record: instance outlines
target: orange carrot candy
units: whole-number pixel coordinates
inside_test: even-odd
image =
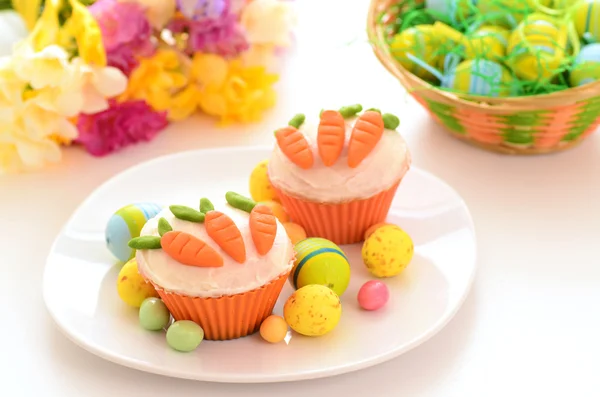
[[[168,231],[161,238],[161,245],[164,252],[174,259],[183,264],[191,266],[204,267],[223,267],[223,258],[219,253],[203,241],[193,235],[179,231]]]
[[[359,116],[353,127],[348,150],[348,166],[355,169],[370,153],[382,137],[384,130],[384,120],[379,110],[375,109],[369,109]]]
[[[344,146],[346,125],[345,124],[344,118],[340,111],[330,110],[323,110],[320,115],[320,122],[318,128],[317,142],[318,146],[319,154],[325,166],[332,166],[336,162],[340,155]]]
[[[157,249],[161,248],[172,258],[185,265],[201,267],[219,267],[223,266],[223,259],[221,255],[203,241],[187,233],[179,231],[172,231],[172,227],[165,218],[160,218],[158,224],[158,230],[160,237],[156,236],[141,236],[130,240],[128,245],[132,248],[137,249]]]
[[[270,208],[266,205],[258,204],[251,210],[249,221],[250,230],[253,241],[258,253],[263,256],[268,253],[272,247],[277,233],[277,225],[276,218]]]
[[[302,132],[298,130],[305,120],[305,114],[298,114],[290,120],[287,126],[277,130],[275,134],[279,147],[289,160],[301,168],[306,169],[310,169],[313,165],[313,155],[308,143]]]
[[[218,211],[211,210],[205,214],[205,227],[208,234],[215,242],[222,249],[236,261],[240,263],[244,263],[246,259],[246,251],[244,241],[240,231],[231,218],[225,214]]]

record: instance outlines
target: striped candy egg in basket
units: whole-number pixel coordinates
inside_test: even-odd
[[[417,102],[421,104],[436,122],[454,137],[483,149],[506,154],[535,154],[556,152],[576,146],[598,129],[600,122],[600,12],[600,0],[372,0],[367,19],[367,30],[372,49],[379,60]]]

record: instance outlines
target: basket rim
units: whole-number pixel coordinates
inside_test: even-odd
[[[395,76],[408,91],[428,91],[429,96],[433,96],[445,103],[459,104],[465,107],[485,109],[491,112],[501,112],[519,110],[538,110],[542,108],[566,106],[600,96],[600,80],[595,82],[551,93],[514,97],[491,97],[467,94],[454,93],[442,90],[406,70],[399,62],[395,60],[386,46],[379,44],[384,42],[382,27],[377,21],[379,13],[394,3],[399,3],[403,1],[393,0],[370,0],[367,21],[367,33],[370,46],[380,62],[391,74]]]

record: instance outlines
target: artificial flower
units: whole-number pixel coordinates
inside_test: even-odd
[[[214,54],[197,54],[194,58],[192,66],[193,77],[197,79],[200,86],[199,106],[207,114],[220,117],[222,122],[247,122],[258,121],[264,111],[274,106],[276,95],[272,85],[278,80],[276,75],[267,73],[264,67],[246,67],[240,59],[236,59],[229,62]]]
[[[253,0],[243,9],[240,18],[240,22],[246,33],[247,40],[252,44],[256,44],[271,45],[281,47],[288,47],[291,43],[291,32],[296,23],[296,17],[290,4],[280,0]]]
[[[89,11],[97,21],[101,31],[104,45],[107,52],[125,44],[137,48],[150,46],[149,39],[152,33],[150,25],[145,15],[143,6],[135,2],[119,2],[115,0],[99,0],[89,7]]]
[[[231,14],[227,14],[217,18],[206,18],[199,20],[192,20],[180,18],[176,18],[168,25],[168,29],[176,35],[182,33],[186,33],[188,37],[186,50],[188,54],[200,52],[209,53],[213,53],[229,57],[234,57],[248,48],[248,44],[243,32],[237,22],[235,15]]]
[[[89,9],[98,22],[106,51],[108,65],[117,67],[128,76],[137,66],[139,57],[147,57],[152,55],[155,50],[155,45],[152,39],[152,29],[146,16],[144,6],[135,2],[120,2],[116,0],[100,0],[93,4]]]
[[[11,2],[14,10],[20,15],[29,31],[33,30],[38,18],[40,7],[41,9],[42,0],[12,0]]]
[[[199,20],[205,18],[219,18],[227,13],[229,9],[229,0],[177,0],[177,6],[179,11],[188,19]]]
[[[62,116],[39,105],[37,98],[33,97],[12,106],[12,117],[8,120],[4,119],[0,120],[0,173],[15,172],[30,169],[37,169],[47,164],[59,161],[61,154],[58,144],[53,140],[53,136],[66,140],[74,139],[77,135],[77,130]]]
[[[82,144],[88,152],[95,156],[103,156],[132,144],[143,141],[149,141],[168,125],[165,112],[155,112],[145,101],[134,101],[119,103],[113,100],[109,109],[95,114],[79,116],[77,123],[79,134],[76,143]]]
[[[75,58],[69,61],[67,53],[60,47],[52,45],[36,52],[31,47],[27,41],[17,45],[11,59],[11,67],[20,81],[26,82],[30,87],[30,97],[36,97],[39,105],[52,110],[66,117],[72,117],[81,112],[88,113],[93,113],[106,109],[108,105],[106,99],[119,95],[125,90],[127,83],[126,77],[116,68],[85,64],[81,58]]]
[[[45,2],[43,11],[28,38],[35,50],[39,50],[56,43],[58,39],[60,28],[59,18],[58,17],[62,0],[47,0]]]
[[[176,0],[117,0],[120,2],[130,2],[139,4],[143,7],[146,16],[149,22],[155,30],[159,31],[166,25],[168,21],[172,19],[175,13],[176,7]]]
[[[126,90],[119,98],[120,101],[138,100],[144,100],[156,110],[161,111],[169,111],[169,119],[173,120],[171,109],[174,105],[172,99],[173,94],[182,90],[188,85],[189,80],[186,74],[186,69],[183,63],[184,58],[175,51],[171,49],[161,48],[152,57],[141,60],[139,66],[133,72],[130,77]]]
[[[82,4],[77,0],[69,0],[72,10],[72,14],[65,24],[64,27],[77,42],[78,54],[87,64],[93,64],[99,66],[106,66],[106,53],[102,37],[102,33],[97,22],[90,12],[88,8]]]

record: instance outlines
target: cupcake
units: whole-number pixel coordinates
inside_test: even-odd
[[[378,109],[370,109],[362,112],[362,106],[354,105],[335,110],[324,110],[313,123],[300,114],[296,115],[287,126],[277,130],[275,134],[277,143],[269,161],[268,170],[269,179],[281,202],[293,221],[304,227],[309,237],[321,237],[332,241],[337,244],[349,244],[361,241],[366,230],[371,226],[385,220],[398,186],[411,165],[411,157],[405,141],[396,129],[399,125],[399,119],[391,114],[382,114]]]
[[[180,205],[173,205],[164,209],[144,225],[139,237],[132,239],[129,244],[136,252],[139,273],[153,285],[175,320],[191,320],[202,326],[207,340],[225,340],[238,338],[257,332],[263,320],[270,315],[282,289],[293,266],[294,256],[293,246],[284,229],[268,207],[232,192],[226,194],[227,203],[215,207],[206,199],[201,199],[200,210]]]

